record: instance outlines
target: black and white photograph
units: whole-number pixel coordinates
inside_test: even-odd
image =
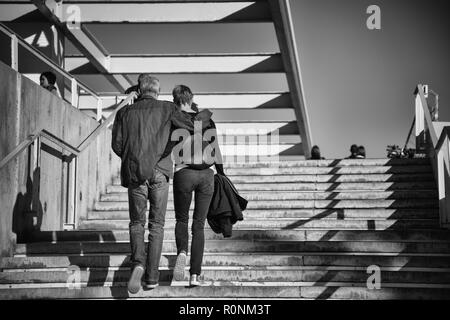
[[[143,308],[161,308],[166,319],[280,319],[283,308],[291,313],[319,299],[314,309],[324,312],[332,300],[351,303],[450,300],[450,2],[442,0],[178,0],[0,0],[0,301],[4,304],[39,300],[109,300],[127,309],[125,300],[139,300]]]

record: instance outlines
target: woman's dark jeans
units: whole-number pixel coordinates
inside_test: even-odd
[[[177,253],[183,251],[188,252],[188,230],[189,210],[192,198],[192,192],[195,191],[195,205],[193,214],[192,233],[190,268],[190,275],[195,274],[200,275],[204,249],[204,228],[205,222],[214,190],[214,173],[212,169],[196,170],[184,168],[175,173],[173,182],[174,202],[176,221],[175,233],[177,249]]]

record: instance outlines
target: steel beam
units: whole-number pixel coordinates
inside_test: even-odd
[[[304,96],[304,88],[301,76],[300,64],[292,19],[289,0],[268,0],[271,8],[273,20],[276,32],[288,83],[297,117],[297,122],[302,141],[305,156],[309,157],[312,144],[312,138],[309,124],[309,120],[306,103]]]
[[[46,5],[46,3],[40,0],[32,0],[32,1],[43,15],[52,23],[56,25],[81,53],[85,55],[94,66],[100,73],[109,74],[108,61],[108,57],[106,52],[98,43],[93,36],[86,32],[82,26],[79,28],[69,28],[66,23],[64,23],[56,13],[60,11],[55,7],[51,8]],[[106,77],[120,92],[124,92],[130,85],[127,79],[120,75],[109,75]]]
[[[202,73],[279,73],[284,72],[282,61],[279,54],[265,54],[233,55],[155,55],[151,56],[139,55],[115,55],[110,57],[109,62],[109,72],[113,74],[138,74],[143,72],[157,74]],[[71,73],[78,74],[91,74],[95,73],[95,69],[86,57],[66,57],[65,62],[65,66]]]
[[[198,104],[200,108],[223,109],[248,109],[259,108],[263,109],[270,108],[291,108],[292,105],[289,93],[282,93],[277,93],[200,93],[196,93],[193,100]],[[97,101],[89,96],[85,95],[81,95],[79,98],[80,109],[94,109],[97,105]],[[113,96],[107,97],[103,96],[103,110],[107,109],[117,103],[116,100],[120,100],[124,96]],[[172,95],[166,94],[159,95],[159,100],[173,101]]]
[[[81,23],[198,23],[221,22],[265,22],[270,21],[270,11],[266,2],[262,2],[258,3],[250,2],[196,3],[183,2],[173,3],[109,3],[105,4],[91,3],[78,3],[81,13]],[[72,4],[64,2],[63,9],[69,8]]]

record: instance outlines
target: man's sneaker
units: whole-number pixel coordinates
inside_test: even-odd
[[[203,280],[202,280],[200,275],[194,274],[190,276],[189,286],[193,287],[194,286],[201,286],[203,284]]]
[[[146,282],[145,284],[145,288],[148,289],[153,289],[159,286],[159,283],[158,282],[154,282],[150,281],[152,282]]]
[[[176,281],[180,281],[184,280],[185,274],[185,268],[187,256],[186,258],[186,252],[183,251],[179,253],[176,260],[174,271],[174,278]]]
[[[138,293],[141,287],[141,280],[144,273],[144,269],[142,265],[137,265],[133,270],[130,278],[128,284],[128,291],[133,294],[134,294]]]

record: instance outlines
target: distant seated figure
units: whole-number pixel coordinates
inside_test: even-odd
[[[366,152],[364,146],[359,146],[358,149],[356,157],[358,159],[365,159],[366,157]]]
[[[313,160],[321,160],[326,158],[322,157],[321,156],[320,148],[316,145],[312,147],[311,152],[311,157],[308,159]]]
[[[350,149],[350,153],[351,153],[349,157],[346,158],[348,159],[353,159],[357,158],[358,150],[358,146],[356,144],[352,144],[354,145],[351,145]]]
[[[56,83],[56,76],[53,72],[49,71],[45,71],[47,72],[43,72],[40,76],[40,86],[44,88],[58,96],[60,96],[58,91],[55,85]]]

